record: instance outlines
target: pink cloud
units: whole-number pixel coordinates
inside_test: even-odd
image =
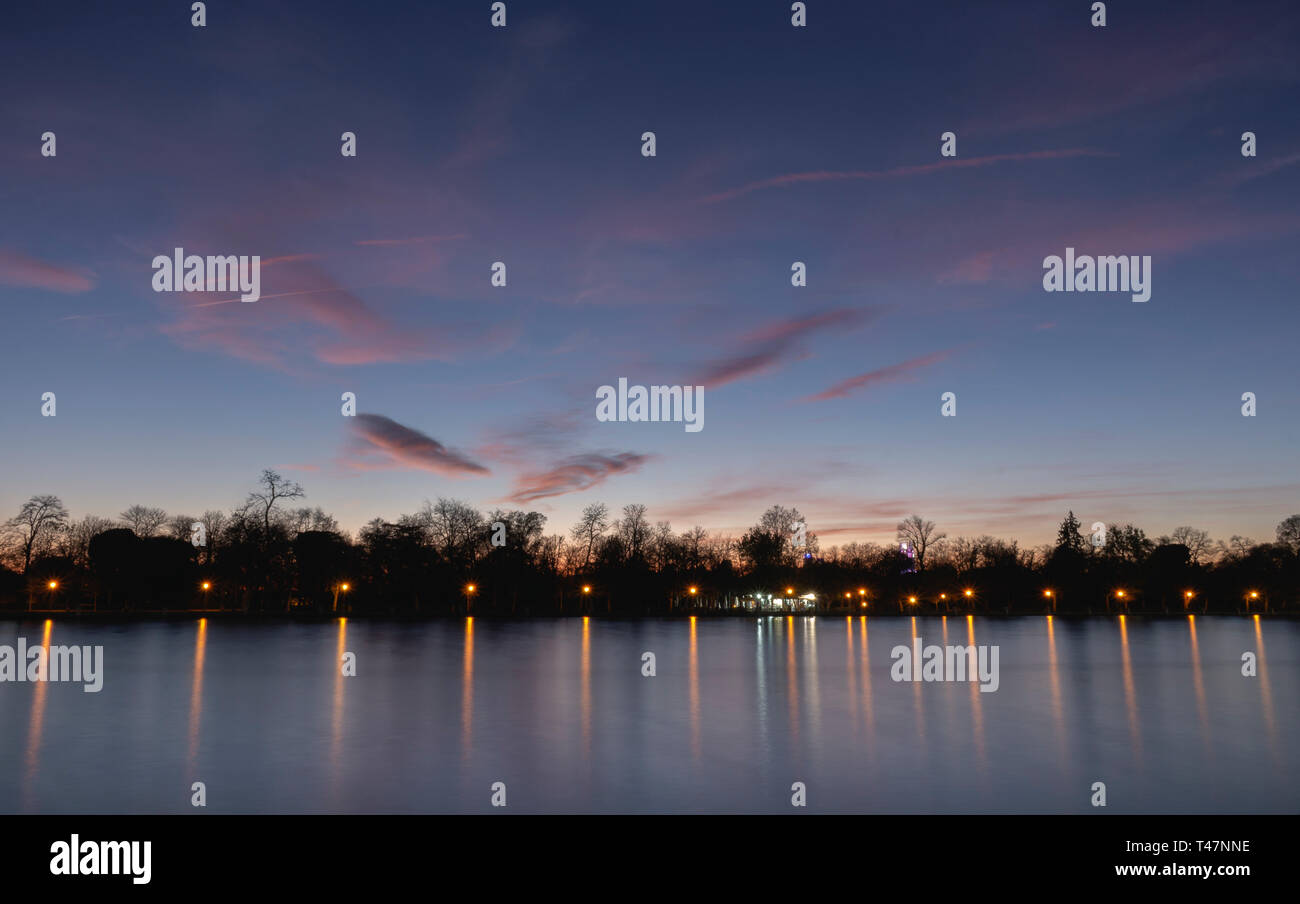
[[[351,365],[451,359],[468,349],[502,341],[502,336],[487,330],[472,331],[445,326],[435,329],[395,323],[376,311],[354,294],[355,288],[343,286],[298,255],[263,275],[261,299],[254,303],[243,303],[236,297],[193,303],[186,296],[160,295],[161,302],[175,310],[177,320],[163,327],[163,332],[190,347],[213,348],[236,357],[278,367],[287,367],[291,358],[304,352],[324,364]]]
[[[37,288],[72,294],[88,291],[93,288],[93,283],[84,275],[74,270],[31,258],[18,252],[0,250],[0,283],[13,286]]]
[[[821,401],[846,396],[855,391],[873,386],[909,379],[915,371],[946,359],[951,352],[942,351],[871,371],[839,382],[817,394],[807,397],[802,401]]]
[[[600,453],[585,453],[570,457],[545,470],[522,474],[508,500],[519,503],[523,503],[585,490],[605,482],[609,477],[638,470],[651,457],[640,453],[623,452],[614,454]]]
[[[359,440],[362,459],[351,462],[350,467],[363,470],[375,468],[375,464],[366,460],[364,456],[377,455],[382,463],[377,467],[399,467],[429,471],[453,477],[469,474],[490,474],[489,470],[423,433],[405,426],[382,415],[370,414],[356,414],[352,424],[353,435]]]
[[[844,329],[861,324],[876,316],[879,311],[855,309],[842,309],[774,322],[740,337],[743,348],[728,356],[705,366],[694,382],[713,388],[770,371],[799,353],[798,341],[811,333],[828,329]]]

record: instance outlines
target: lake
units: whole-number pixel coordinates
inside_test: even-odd
[[[303,813],[492,812],[493,783],[504,782],[508,812],[627,812],[1090,813],[1093,782],[1105,782],[1108,813],[1252,813],[1300,811],[1300,621],[1263,617],[1127,618],[841,617],[804,618],[462,620],[410,623],[349,620],[309,623],[202,620],[134,623],[0,621],[0,644],[101,645],[104,658],[102,691],[88,694],[76,683],[0,683],[0,811],[26,813]],[[997,691],[983,692],[971,681],[894,681],[891,651],[916,637],[928,644],[997,646]],[[205,784],[206,811],[191,807],[192,782]],[[795,782],[804,783],[807,810],[790,805]],[[1246,651],[1258,657],[1255,677],[1241,674]],[[355,653],[355,676],[344,677],[338,663]],[[654,653],[655,676],[643,676],[644,652]]]

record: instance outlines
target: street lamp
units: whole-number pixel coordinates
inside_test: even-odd
[[[1049,600],[1053,612],[1056,613],[1056,597],[1054,591],[1050,589],[1044,589],[1043,594],[1045,598]]]
[[[1251,602],[1258,599],[1259,595],[1258,591],[1253,590],[1248,593],[1246,597],[1247,609],[1248,613],[1250,610]]]
[[[332,611],[337,611],[339,597],[340,593],[347,593],[350,589],[350,584],[346,582],[343,582],[336,585],[334,592],[333,599]]]
[[[467,614],[468,614],[472,606],[472,597],[477,589],[476,585],[472,583],[468,583],[465,587],[466,606]]]
[[[1123,603],[1123,604],[1127,610],[1127,593],[1122,589],[1115,589],[1114,594],[1115,598]],[[1109,613],[1109,595],[1107,598],[1107,610]]]
[[[1194,596],[1194,592],[1189,590],[1184,592],[1184,606],[1186,611],[1189,606],[1191,601]]]

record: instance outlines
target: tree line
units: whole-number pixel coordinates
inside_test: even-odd
[[[320,508],[303,507],[303,487],[267,469],[241,505],[196,516],[134,504],[112,519],[89,515],[75,521],[56,495],[31,497],[0,532],[0,607],[12,611],[66,610],[129,613],[220,610],[254,614],[425,616],[452,615],[654,615],[744,611],[796,598],[801,611],[842,614],[1188,612],[1282,611],[1294,608],[1300,580],[1300,514],[1279,523],[1274,543],[1236,536],[1216,542],[1203,530],[1184,526],[1154,540],[1133,524],[1097,525],[1087,533],[1071,511],[1061,523],[1055,543],[1031,548],[994,536],[949,537],[932,522],[913,514],[896,525],[897,546],[855,542],[824,549],[798,509],[773,505],[739,538],[697,527],[677,533],[667,521],[650,522],[645,505],[631,504],[614,513],[603,503],[589,504],[566,533],[548,533],[545,514],[506,508],[483,513],[463,501],[440,498],[392,521],[375,518],[352,537]]]

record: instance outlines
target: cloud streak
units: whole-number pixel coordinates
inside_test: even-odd
[[[1070,148],[966,158],[952,158],[928,164],[912,165],[872,171],[813,171],[787,174],[749,183],[740,187],[709,195],[699,199],[701,203],[711,204],[731,200],[757,191],[800,184],[853,180],[888,180],[951,170],[989,166],[1005,162],[1088,157],[1114,157],[1118,154],[1083,148]]]
[[[949,351],[942,351],[928,355],[911,359],[897,364],[873,370],[841,381],[821,392],[805,398],[805,402],[823,401],[847,396],[857,391],[879,385],[910,379],[915,371],[942,361],[951,355]]]
[[[601,484],[612,476],[635,471],[651,458],[647,455],[632,452],[608,453],[597,453],[593,452],[572,456],[545,470],[527,473],[520,476],[509,499],[514,502],[523,503],[585,490]]]
[[[85,292],[93,288],[91,280],[74,270],[32,258],[17,252],[0,250],[0,283],[12,286],[38,288],[70,294]]]
[[[703,366],[694,382],[713,388],[770,371],[798,353],[800,339],[819,331],[829,329],[843,329],[860,325],[875,316],[879,312],[859,309],[841,309],[773,323],[740,337],[742,348],[731,355]]]
[[[353,436],[360,442],[363,460],[353,461],[350,466],[363,470],[376,468],[374,464],[364,460],[365,455],[378,455],[385,463],[381,467],[395,467],[429,471],[447,476],[481,475],[490,474],[489,469],[471,460],[421,432],[405,426],[382,415],[362,413],[355,416],[352,425]]]

